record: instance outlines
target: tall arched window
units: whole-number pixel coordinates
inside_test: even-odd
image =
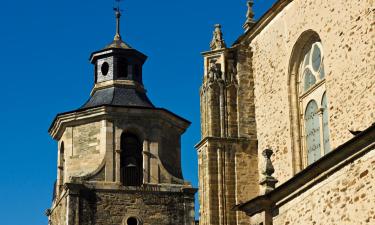
[[[64,175],[65,157],[64,146],[64,142],[62,141],[60,145],[58,160],[58,177],[59,193],[61,193],[63,187],[64,179]]]
[[[319,40],[314,40],[305,45],[300,63],[299,72],[299,99],[301,110],[301,123],[302,148],[305,153],[305,164],[309,165],[318,160],[322,156],[330,151],[328,119],[328,111],[325,81],[324,56],[323,46]]]
[[[121,181],[124,186],[139,186],[142,184],[143,176],[143,164],[142,145],[137,136],[133,134],[129,133],[123,133],[121,137],[121,156],[120,161],[121,177]]]

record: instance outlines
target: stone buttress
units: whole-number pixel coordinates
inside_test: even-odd
[[[254,117],[250,116],[254,109],[253,96],[249,95],[248,89],[252,88],[250,79],[251,73],[246,50],[227,48],[224,41],[220,25],[216,25],[211,45],[211,51],[203,53],[204,61],[204,70],[203,83],[200,91],[201,105],[201,131],[202,139],[197,145],[199,165],[200,225],[232,225],[247,224],[250,220],[242,213],[236,213],[231,209],[238,203],[257,194],[259,190],[258,185],[257,155]],[[249,103],[244,106],[244,102]]]

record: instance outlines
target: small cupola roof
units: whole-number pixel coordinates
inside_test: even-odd
[[[120,29],[120,25],[121,11],[119,7],[115,7],[116,25],[116,32],[113,41],[102,50],[92,53],[90,59],[91,63],[95,65],[95,85],[91,93],[90,99],[81,108],[90,108],[104,105],[108,105],[130,107],[139,107],[154,108],[154,106],[147,96],[143,84],[143,79],[142,68],[147,58],[147,56],[133,48],[122,40]]]
[[[120,25],[121,19],[120,21],[121,16],[121,12],[119,7],[117,7],[116,9],[115,7],[116,23],[116,33],[114,37],[114,40],[104,48],[106,49],[113,48],[128,49],[132,49],[132,47],[123,41],[120,32]]]

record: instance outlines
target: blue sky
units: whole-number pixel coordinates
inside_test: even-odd
[[[91,52],[101,49],[112,40],[115,28],[112,0],[59,0],[13,1],[3,0],[0,9],[0,75],[1,79],[0,142],[0,216],[2,225],[48,224],[43,211],[51,205],[52,184],[56,178],[57,145],[46,131],[57,113],[77,109],[88,99],[93,83],[93,68],[88,59]],[[156,106],[166,108],[191,121],[192,125],[184,135],[182,141],[182,160],[185,179],[190,180],[197,188],[197,159],[194,145],[200,140],[199,101],[199,92],[203,71],[201,52],[208,50],[214,23],[222,24],[225,38],[228,46],[243,32],[242,25],[245,20],[246,8],[246,0],[195,0],[185,1],[169,0],[155,1],[125,0],[123,4],[124,12],[122,19],[122,36],[125,41],[149,57],[144,67],[144,83],[150,98]],[[257,19],[273,4],[275,0],[255,0],[255,12]]]

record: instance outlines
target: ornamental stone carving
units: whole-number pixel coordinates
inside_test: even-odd
[[[262,185],[264,189],[264,194],[266,194],[270,192],[275,189],[275,184],[279,181],[272,176],[272,175],[275,171],[273,165],[272,166],[271,156],[273,155],[273,151],[270,149],[265,149],[262,153],[262,154],[264,158],[264,166],[262,172],[262,174],[265,176],[261,179],[260,184],[261,185]]]
[[[216,50],[226,48],[226,45],[223,36],[220,24],[216,24],[215,27],[215,29],[213,33],[213,38],[210,44],[211,51],[212,50]]]

